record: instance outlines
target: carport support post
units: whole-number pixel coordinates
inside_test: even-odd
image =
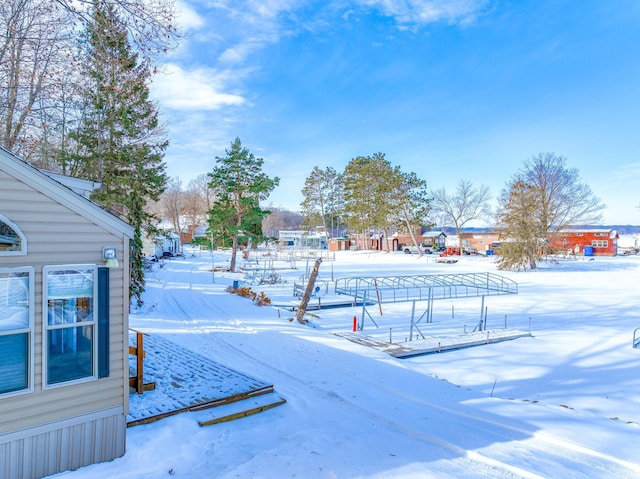
[[[410,332],[409,337],[411,341],[413,338],[414,317],[415,315],[415,300],[413,300],[412,303],[411,321],[410,324]]]
[[[413,327],[414,325],[413,320],[411,320],[410,327],[409,341],[411,341],[413,338]]]
[[[364,293],[362,305],[362,309],[361,320],[358,330],[362,331],[363,329],[364,322],[366,309],[366,305],[368,298],[368,293],[365,289]]]
[[[433,290],[430,286],[429,291],[429,312],[428,323],[433,323],[433,307],[434,301],[433,294]]]

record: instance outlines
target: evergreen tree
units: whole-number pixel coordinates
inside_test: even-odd
[[[316,165],[312,172],[306,180],[302,191],[304,198],[301,204],[302,213],[305,218],[304,225],[310,228],[315,227],[319,222],[323,227],[328,237],[330,232],[331,237],[335,235],[335,223],[341,213],[342,201],[342,176],[335,169],[328,167],[322,170]]]
[[[498,269],[535,269],[537,260],[540,256],[545,237],[545,232],[539,221],[539,189],[521,181],[515,181],[508,192],[503,192],[502,206],[497,215],[498,222],[502,228],[506,241],[502,242],[498,264]]]
[[[263,159],[257,158],[247,149],[242,147],[240,139],[236,138],[231,144],[230,148],[225,150],[226,157],[216,157],[216,165],[209,175],[210,180],[209,187],[215,191],[219,192],[209,213],[209,230],[223,237],[230,238],[232,245],[232,254],[230,264],[230,270],[235,272],[237,251],[239,244],[239,238],[241,234],[251,238],[258,238],[262,236],[261,227],[262,221],[269,211],[261,209],[259,205],[260,200],[265,200],[271,192],[279,183],[279,177],[270,178],[262,171]]]
[[[93,21],[86,35],[87,51],[84,73],[89,80],[84,95],[86,102],[81,123],[71,137],[76,141],[76,153],[71,157],[78,175],[100,182],[102,187],[94,193],[93,199],[134,227],[135,235],[131,251],[131,276],[130,293],[140,306],[144,283],[142,241],[143,230],[152,231],[156,218],[145,210],[149,201],[157,201],[165,186],[167,179],[163,157],[168,143],[159,125],[156,105],[149,99],[149,84],[151,72],[148,64],[139,63],[128,42],[126,30],[109,2],[102,0],[94,0]]]
[[[420,256],[423,254],[422,249],[419,245],[415,233],[416,231],[420,232],[421,227],[428,224],[428,216],[430,209],[430,201],[425,180],[419,179],[414,172],[406,173],[401,171],[400,167],[395,167],[392,174],[390,191],[391,205],[390,211],[394,212],[395,223],[396,229],[406,229],[410,235],[414,244],[417,248]]]
[[[391,232],[400,228],[408,227],[417,245],[413,229],[423,225],[430,207],[424,180],[419,179],[414,173],[404,173],[399,166],[393,167],[383,153],[376,153],[371,156],[353,158],[346,167],[342,176],[344,188],[344,209],[347,225],[366,234],[367,230],[382,233],[387,240],[384,244],[386,251],[390,250],[388,240]]]
[[[391,166],[382,153],[375,153],[374,155],[365,157],[361,156],[352,159],[347,165],[343,174],[344,182],[345,220],[349,227],[361,233],[364,239],[368,230],[378,230],[384,227],[385,222],[383,216],[387,209],[389,198],[384,196],[390,186]]]

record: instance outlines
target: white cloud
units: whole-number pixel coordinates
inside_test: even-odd
[[[299,7],[304,3],[298,0],[248,0],[247,5],[249,10],[254,12],[259,17],[263,19],[268,18],[276,18],[281,12],[293,10],[297,7]]]
[[[640,179],[640,162],[634,162],[619,166],[616,170],[612,170],[609,176],[615,181],[628,181],[632,179]]]
[[[198,68],[190,70],[186,70],[175,64],[169,64],[164,67],[164,73],[157,74],[151,86],[153,94],[165,108],[181,110],[215,110],[224,106],[244,104],[246,100],[241,95],[223,92],[230,81],[231,73],[222,72],[209,68]]]
[[[200,29],[205,23],[203,18],[193,9],[184,1],[180,0],[176,0],[175,4],[178,22],[180,26],[183,30],[189,30]]]
[[[394,17],[398,23],[406,25],[411,24],[419,25],[443,21],[450,23],[467,23],[473,20],[487,4],[489,0],[355,0],[359,4],[377,9],[385,16]]]
[[[229,47],[219,56],[218,60],[223,63],[234,64],[240,64],[252,53],[261,50],[266,43],[277,43],[283,34],[272,32],[266,32],[258,35],[249,36],[236,43]]]

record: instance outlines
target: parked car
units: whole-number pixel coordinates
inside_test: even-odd
[[[402,245],[400,249],[402,251],[406,254],[418,254],[419,252],[416,246],[414,245]],[[432,246],[428,246],[421,243],[420,248],[424,254],[430,254],[434,253],[434,250]]]

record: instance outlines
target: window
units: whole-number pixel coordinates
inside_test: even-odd
[[[26,255],[26,238],[19,228],[9,220],[2,215],[0,215],[0,256],[17,255]]]
[[[0,352],[0,395],[27,391],[31,390],[32,386],[33,315],[33,268],[0,268]]]
[[[607,236],[610,234],[606,232],[597,232],[593,235],[596,236]]]
[[[91,379],[96,377],[96,356],[97,306],[95,300],[97,296],[97,267],[93,265],[75,265],[73,266],[46,266],[43,271],[45,342],[45,384],[49,386],[72,381]]]
[[[608,241],[606,240],[592,240],[592,246],[595,248],[608,248]]]

